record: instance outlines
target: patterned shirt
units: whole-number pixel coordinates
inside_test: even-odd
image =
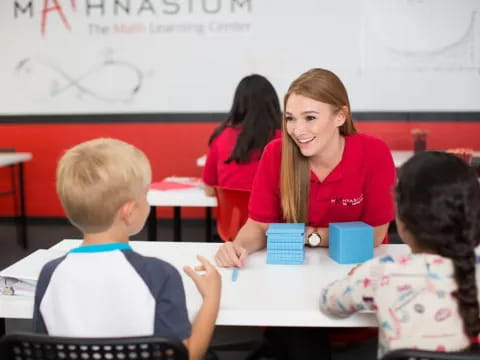
[[[344,279],[335,281],[323,290],[320,303],[323,311],[334,316],[345,317],[358,311],[367,310],[376,312],[379,328],[379,357],[392,350],[402,348],[414,348],[438,351],[456,351],[464,349],[470,344],[463,328],[463,322],[459,314],[457,302],[452,295],[457,289],[452,261],[439,255],[425,254],[411,254],[411,255],[395,258],[388,256],[373,259],[356,268],[354,272]]]

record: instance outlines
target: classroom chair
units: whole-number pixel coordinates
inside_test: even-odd
[[[233,241],[241,227],[244,225],[248,217],[248,206],[250,195],[250,191],[217,187],[215,187],[215,192],[217,199],[217,230],[218,234],[223,241]]]
[[[400,349],[389,352],[381,360],[478,360],[480,357],[480,353],[472,352],[439,352],[422,350],[406,349]]]
[[[80,360],[84,359],[97,360],[122,360],[131,359],[154,360],[188,360],[188,352],[182,342],[158,336],[144,337],[114,338],[87,338],[57,337],[40,334],[28,333],[18,333],[4,336],[0,341],[0,359],[5,360]]]

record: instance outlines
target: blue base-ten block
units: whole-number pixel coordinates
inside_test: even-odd
[[[294,265],[303,264],[304,260],[304,233],[305,229],[304,224],[279,223],[270,224],[267,234],[267,264],[275,264]]]
[[[344,264],[361,263],[373,258],[374,250],[373,227],[363,222],[345,222],[341,223],[329,223],[329,256],[339,263]]]

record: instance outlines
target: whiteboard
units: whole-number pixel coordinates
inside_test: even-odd
[[[114,0],[7,0],[0,2],[0,115],[115,113],[207,113],[228,111],[237,82],[248,74],[259,73],[271,80],[281,98],[292,81],[303,72],[314,67],[328,68],[338,74],[348,89],[353,111],[480,111],[480,0]]]

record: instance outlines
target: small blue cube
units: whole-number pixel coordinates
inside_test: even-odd
[[[374,234],[373,227],[363,222],[358,221],[356,222],[349,222],[329,223],[329,256],[337,262],[341,264],[346,264],[361,263],[373,258],[374,250]]]

